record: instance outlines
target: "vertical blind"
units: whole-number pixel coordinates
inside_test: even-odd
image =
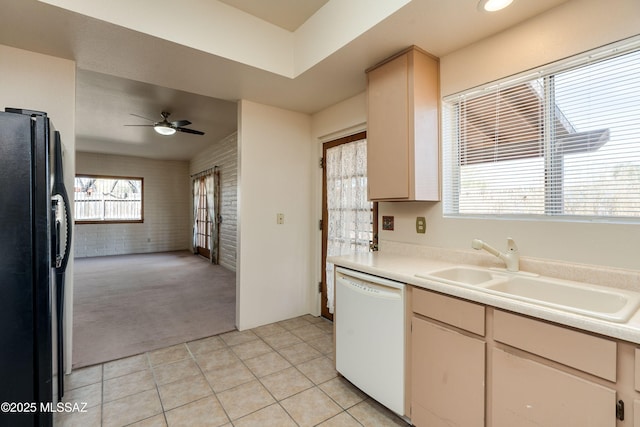
[[[542,69],[449,97],[444,99],[443,122],[444,213],[449,216],[466,215],[509,215],[576,218],[640,218],[640,39],[601,49],[547,66]]]

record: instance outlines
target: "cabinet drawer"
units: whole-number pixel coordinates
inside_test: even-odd
[[[640,392],[640,349],[635,349],[635,390]],[[640,412],[638,418],[640,419]]]
[[[493,369],[492,374],[493,382],[491,400],[493,419],[492,427],[532,427],[537,426],[572,427],[585,426],[614,427],[616,423],[615,412],[616,391],[539,363],[513,355],[501,350],[493,348]]]
[[[525,317],[501,311],[495,309],[494,316],[494,339],[503,343],[569,366],[613,382],[616,382],[616,361],[617,351],[616,342]]]
[[[485,307],[481,305],[417,288],[414,288],[412,295],[412,302],[413,312],[442,322],[467,331],[483,336],[485,335]]]

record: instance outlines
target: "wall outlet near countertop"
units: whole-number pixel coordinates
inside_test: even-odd
[[[383,216],[382,219],[382,228],[383,230],[392,231],[394,230],[394,216]]]
[[[416,233],[423,234],[427,233],[426,232],[426,221],[425,217],[417,217],[416,220]]]

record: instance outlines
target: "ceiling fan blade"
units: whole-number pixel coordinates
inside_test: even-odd
[[[180,132],[188,133],[193,134],[200,135],[204,135],[204,132],[196,130],[180,127],[176,127],[175,129]]]
[[[132,113],[130,113],[130,115],[141,118],[147,120],[151,122],[155,122],[157,120],[150,119],[146,117],[142,116]]]
[[[135,126],[148,127],[152,127],[155,125],[151,124],[126,124],[122,126]]]
[[[187,120],[180,120],[178,121],[174,121],[170,122],[172,126],[179,127],[186,126],[191,124],[191,122]]]

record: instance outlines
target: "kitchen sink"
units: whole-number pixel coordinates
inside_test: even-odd
[[[504,294],[519,300],[545,305],[616,322],[626,322],[640,305],[640,294],[632,292],[593,285],[558,280],[542,277],[534,278],[514,276],[508,280],[486,286],[485,291]]]
[[[463,266],[458,266],[423,274],[416,274],[417,277],[425,278],[456,285],[472,285],[474,286],[487,284],[497,278],[506,278],[506,276],[494,273],[486,269]]]
[[[415,276],[447,284],[475,289],[482,292],[540,305],[610,321],[624,323],[640,308],[640,293],[618,289],[540,276],[531,273],[498,271],[479,267],[463,266],[456,266]]]

